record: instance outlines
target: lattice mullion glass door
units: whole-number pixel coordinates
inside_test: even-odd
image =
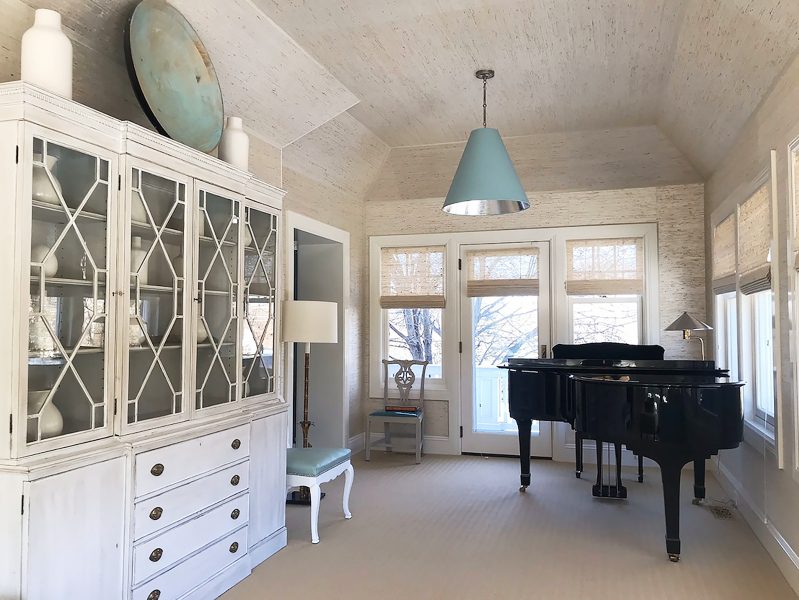
[[[240,398],[238,388],[241,376],[240,340],[241,250],[241,223],[243,215],[243,197],[198,182],[197,187],[197,261],[196,322],[195,409],[200,410],[228,406]]]
[[[550,344],[549,244],[544,242],[520,244],[492,244],[461,247],[461,332],[464,348],[461,355],[462,391],[461,417],[463,429],[462,452],[508,455],[518,455],[518,428],[509,414],[508,391],[508,371],[496,367],[512,356],[539,358]],[[530,454],[539,457],[552,457],[552,423],[533,421]],[[469,282],[470,257],[479,266]],[[538,283],[525,285],[521,279],[531,277]]]
[[[27,369],[22,379],[24,427],[20,442],[27,445],[23,452],[37,451],[111,434],[112,424],[107,408],[113,382],[113,349],[108,339],[112,324],[109,287],[113,277],[114,254],[110,244],[113,234],[115,188],[112,184],[116,177],[115,156],[78,141],[28,126],[24,145],[23,166],[25,177],[22,206],[30,206],[29,270],[28,315],[28,348]]]
[[[155,418],[165,423],[187,417],[186,387],[187,357],[191,347],[183,341],[190,337],[191,325],[184,316],[190,312],[190,294],[191,260],[185,258],[190,252],[191,211],[187,206],[189,180],[165,170],[129,159],[126,184],[127,196],[125,219],[127,250],[124,262],[129,279],[126,300],[126,313],[120,324],[124,329],[123,358],[124,387],[123,429],[127,431],[150,426]]]
[[[242,398],[247,399],[274,394],[276,387],[276,335],[277,248],[278,216],[267,211],[251,206],[245,206],[243,245],[244,256],[243,323],[243,333],[241,346],[242,358]]]

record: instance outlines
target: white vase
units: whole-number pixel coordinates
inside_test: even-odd
[[[54,171],[57,161],[57,157],[48,155],[46,161],[42,161],[41,154],[34,154],[34,161],[46,162],[47,167],[52,175],[52,180],[43,166],[34,163],[32,173],[32,200],[57,205],[61,205],[60,198],[62,194],[62,189],[58,180],[55,176]]]
[[[243,170],[248,170],[249,147],[249,136],[244,131],[241,117],[227,117],[218,148],[218,154],[220,159],[230,164]]]
[[[201,344],[208,340],[208,333],[206,328],[201,318],[199,316],[197,319],[197,330],[196,343]]]
[[[250,227],[245,224],[244,227],[244,246],[247,247],[251,246],[253,241],[252,235],[250,231]]]
[[[138,194],[133,194],[131,200],[131,220],[135,222],[144,223],[148,222],[146,210],[144,206],[143,201],[139,198]]]
[[[172,265],[174,270],[177,277],[184,277],[184,258],[181,250],[179,254],[172,259]]]
[[[47,245],[34,245],[31,250],[31,265],[30,269],[32,275],[39,275],[39,268],[32,263],[42,263],[50,249]],[[54,252],[44,263],[43,267],[44,273],[46,277],[54,277],[58,271],[58,261]]]
[[[147,285],[148,279],[147,264],[144,263],[147,252],[142,246],[142,238],[139,236],[133,236],[131,240],[131,273],[138,273],[138,280],[140,285]]]
[[[50,392],[48,389],[41,391],[30,391],[28,395],[28,415],[34,415],[38,413],[42,439],[57,436],[63,431],[63,416],[59,410],[52,401],[46,406],[42,408]]]
[[[21,80],[36,85],[68,99],[72,99],[72,83],[73,51],[71,42],[61,29],[61,15],[56,11],[38,8],[35,12],[34,25],[23,34],[21,48]]]

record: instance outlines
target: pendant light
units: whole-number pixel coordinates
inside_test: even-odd
[[[494,71],[489,69],[476,71],[475,76],[483,81],[483,127],[472,131],[468,140],[442,209],[447,213],[459,215],[499,215],[519,212],[529,208],[529,201],[497,129],[486,127],[486,94],[487,80],[494,77]]]

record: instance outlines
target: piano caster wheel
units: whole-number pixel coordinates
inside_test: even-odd
[[[670,562],[676,563],[679,562],[680,556],[679,554],[670,554],[668,555]]]
[[[637,480],[639,483],[643,483],[644,479],[643,476],[638,476]]]
[[[581,473],[582,472],[578,471],[576,473],[575,471],[575,475],[577,479],[581,479]]]
[[[527,487],[529,486],[525,485],[521,485],[519,489],[519,492],[524,493],[526,493]]]
[[[692,504],[696,506],[700,506],[703,505],[704,499],[696,498],[695,497],[692,501]]]

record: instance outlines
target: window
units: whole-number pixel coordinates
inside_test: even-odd
[[[716,306],[715,310],[716,318],[716,354],[718,367],[729,370],[730,381],[740,380],[738,358],[738,317],[736,293],[734,291],[721,294],[716,296]]]
[[[642,314],[644,287],[643,238],[622,239],[572,240],[567,242],[567,270],[566,291],[568,296],[569,322],[572,343],[605,342],[642,343]]]
[[[773,310],[772,293],[770,290],[753,294],[750,298],[752,331],[753,389],[754,416],[759,420],[768,425],[774,425],[774,386],[773,329]]]
[[[443,246],[415,246],[411,247],[387,247],[381,249],[380,266],[380,303],[384,317],[384,346],[387,357],[396,359],[428,361],[427,378],[442,379],[442,318],[445,305],[445,250]]]

